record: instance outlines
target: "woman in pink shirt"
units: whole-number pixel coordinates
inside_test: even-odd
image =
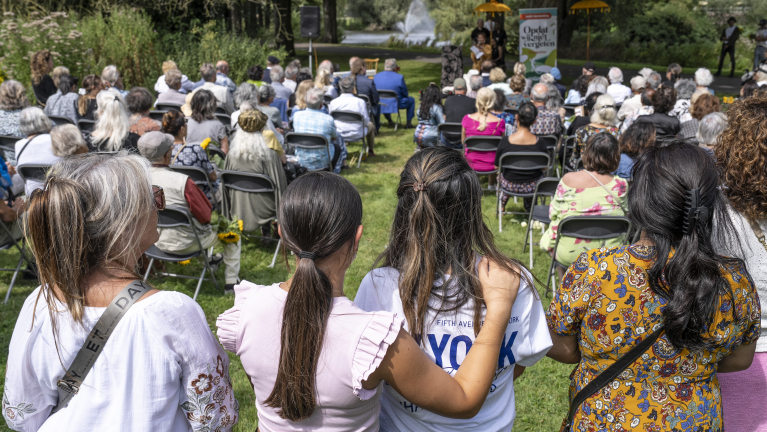
[[[465,115],[461,123],[462,125],[462,143],[467,137],[476,136],[503,136],[505,132],[506,124],[504,120],[496,116],[490,112],[495,104],[496,98],[495,92],[488,88],[481,88],[477,94],[476,103],[477,113]],[[477,151],[464,149],[468,163],[475,171],[484,172],[495,170],[495,160],[496,148],[489,151]],[[489,177],[489,185],[491,189],[495,188],[496,175],[492,173]]]
[[[446,373],[423,353],[414,339],[402,328],[403,318],[391,312],[364,312],[343,295],[344,274],[354,259],[362,233],[362,202],[356,190],[345,178],[326,172],[314,172],[302,176],[291,184],[283,194],[279,215],[281,236],[286,248],[296,254],[297,266],[294,276],[286,282],[260,286],[245,282],[235,287],[235,306],[221,315],[217,322],[219,338],[224,347],[238,354],[255,390],[260,431],[378,431],[382,381],[386,381],[416,407],[454,418],[471,418],[479,411],[488,393],[498,361],[501,342],[519,286],[519,278],[490,261],[483,260],[479,276],[488,313],[484,325],[460,369],[454,377]],[[421,192],[424,184],[408,185]]]

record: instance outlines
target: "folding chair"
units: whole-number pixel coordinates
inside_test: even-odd
[[[227,113],[224,107],[221,106],[217,106],[215,110],[215,113],[218,113],[227,114]]]
[[[330,104],[331,101],[332,103],[333,98],[331,95],[325,94],[323,96],[323,102],[326,106]]]
[[[606,240],[628,235],[632,225],[630,220],[623,216],[573,216],[563,219],[559,224],[557,230],[557,238],[554,247],[550,267],[547,276],[546,291],[548,295],[550,285],[556,293],[556,279],[555,266],[566,267],[555,259],[559,242],[562,237],[569,237],[592,240]],[[587,249],[593,249],[596,247],[590,247]]]
[[[151,110],[149,114],[149,117],[154,120],[162,122],[163,117],[167,111],[165,110]]]
[[[452,145],[447,145],[447,147],[462,151],[461,137],[462,131],[462,125],[459,123],[443,123],[438,126],[437,130],[441,135],[441,142],[449,144],[454,144]]]
[[[47,173],[51,167],[50,165],[34,164],[26,164],[17,166],[17,171],[20,176],[25,183],[29,180],[45,181]]]
[[[391,90],[378,90],[379,98],[379,103],[382,105],[381,114],[397,114],[397,118],[394,130],[396,131],[400,123],[401,118],[399,109],[398,104],[398,97],[396,92]]]
[[[565,118],[569,118],[575,115],[575,108],[579,105],[568,104],[566,104],[563,106],[565,110]]]
[[[279,203],[279,198],[273,182],[268,176],[261,174],[233,171],[221,171],[221,179],[223,203],[223,213],[227,218],[231,219],[231,204],[228,195],[228,190],[238,191],[255,194],[274,194],[275,203]],[[281,239],[278,240],[277,246],[269,268],[273,268],[275,264],[281,245]],[[253,235],[242,234],[248,238],[271,239],[266,237]],[[277,213],[269,223],[270,225],[273,221],[277,221]]]
[[[20,140],[25,138],[14,136],[10,136],[0,135],[0,150],[3,154],[3,158],[6,161],[15,165],[15,144]]]
[[[556,151],[559,140],[559,137],[555,135],[536,135],[543,140],[550,155],[550,165],[549,169],[553,168],[556,162]],[[560,176],[559,169],[557,165],[557,176]]]
[[[466,138],[463,144],[465,149],[468,150],[482,152],[491,152],[495,153],[502,138],[499,136],[472,136]],[[486,171],[474,171],[478,175],[488,175],[496,173],[496,170]],[[488,187],[486,190],[491,190]]]
[[[180,111],[182,105],[170,103],[159,103],[155,104],[155,109],[159,111],[179,110]]]
[[[66,117],[49,115],[48,117],[55,125],[59,125],[70,124],[75,125],[75,122],[74,122],[70,119]]]
[[[95,126],[95,121],[86,119],[79,119],[77,125],[79,129],[81,132],[90,134],[94,130]]]
[[[210,154],[211,156],[218,155],[223,161],[226,157],[226,154],[217,146],[213,144],[209,144],[207,150]]]
[[[540,152],[512,152],[502,154],[500,158],[497,172],[499,177],[502,176],[504,171],[509,170],[528,172],[541,172],[549,167],[550,159],[548,154]],[[499,232],[502,232],[502,217],[504,214],[511,215],[529,215],[529,212],[514,212],[504,211],[502,207],[502,193],[513,197],[528,198],[534,197],[534,193],[517,193],[505,190],[500,185],[500,180],[498,184],[497,205],[499,225]]]
[[[518,108],[505,108],[503,112],[510,113],[516,117],[518,114]]]
[[[358,161],[357,168],[360,167],[363,155],[367,156],[368,150],[367,137],[364,131],[367,126],[365,123],[363,115],[359,113],[350,111],[332,111],[331,115],[335,121],[350,123],[354,123],[359,122],[362,128],[362,137],[356,140],[350,140],[344,139],[345,143],[356,142],[362,142],[362,147]]]
[[[379,58],[374,58],[376,59],[364,59],[366,68],[368,70],[372,70],[374,71],[373,75],[377,74],[377,67],[379,62]]]
[[[561,163],[561,171],[562,175],[569,172],[574,170],[566,165],[569,159],[569,155],[573,153],[576,142],[576,135],[571,136],[565,136],[563,140],[563,151]]]
[[[4,300],[4,304],[7,304],[13,287],[20,271],[21,272],[33,273],[30,270],[21,268],[22,263],[26,261],[28,269],[32,265],[32,261],[27,256],[25,252],[25,239],[23,235],[19,240],[15,240],[11,231],[5,223],[1,222],[0,225],[7,235],[10,241],[3,245],[0,245],[0,250],[7,250],[12,248],[16,248],[19,251],[20,255],[15,269],[7,268],[0,268],[0,271],[14,272]],[[20,242],[22,246],[18,246]]]
[[[293,147],[307,149],[325,149],[327,153],[328,159],[327,169],[333,173],[333,169],[329,149],[330,145],[327,139],[324,135],[316,134],[307,134],[290,132],[285,137],[285,142]],[[318,169],[312,169],[306,168],[310,171],[322,171],[326,168]]]
[[[548,226],[551,222],[549,215],[550,204],[536,204],[539,197],[554,197],[558,185],[561,179],[549,177],[540,179],[536,186],[533,198],[533,206],[530,213],[523,249],[524,254],[528,244],[528,237],[529,235],[530,252],[529,254],[530,268],[533,269],[533,241],[532,222],[536,221]]]
[[[229,130],[231,126],[231,118],[228,114],[220,113],[216,112],[215,115],[218,120],[224,125],[227,130]],[[274,126],[279,127],[279,124]]]
[[[186,254],[178,254],[165,252],[153,245],[144,254],[150,258],[150,262],[144,276],[143,280],[146,281],[152,269],[155,260],[180,263],[202,255],[204,262],[204,266],[200,278],[191,276],[161,272],[157,275],[189,279],[197,279],[198,283],[193,298],[196,301],[202,282],[207,280],[212,280],[218,291],[219,287],[213,271],[210,266],[208,252],[203,248],[196,229],[192,221],[192,217],[186,209],[175,207],[166,207],[164,211],[159,211],[157,224],[158,228],[168,228],[189,227],[194,233],[199,250]],[[210,271],[211,279],[204,278],[207,271]]]
[[[168,168],[172,171],[187,175],[197,186],[206,186],[212,195],[213,192],[213,188],[207,172],[199,167],[193,166],[171,165]],[[215,209],[219,207],[217,203],[213,203],[213,208]]]

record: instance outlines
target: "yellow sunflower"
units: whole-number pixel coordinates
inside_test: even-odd
[[[191,263],[191,260],[186,260],[178,262],[178,264],[183,265],[187,265]]]
[[[201,142],[200,147],[205,151],[211,142],[211,139],[209,138],[207,138]]]
[[[218,236],[219,239],[225,242],[230,243],[238,242],[240,238],[239,235],[231,231],[229,232],[223,233],[219,233]]]
[[[243,221],[241,220],[239,220],[238,223],[239,230],[242,232],[244,229]]]

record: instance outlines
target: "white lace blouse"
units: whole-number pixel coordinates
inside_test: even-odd
[[[85,307],[83,325],[76,324],[67,312],[58,312],[58,353],[54,340],[48,307],[42,298],[36,303],[39,287],[27,298],[19,316],[11,339],[2,404],[3,415],[9,427],[21,431],[109,431],[114,430],[137,431],[229,431],[238,420],[238,404],[234,397],[228,370],[229,359],[211,332],[201,307],[186,295],[174,292],[160,292],[134,304],[120,321],[79,391],[64,408],[55,414],[50,414],[57,401],[56,383],[74,359],[88,334],[106,308]]]

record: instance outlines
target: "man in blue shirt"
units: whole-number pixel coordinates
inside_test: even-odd
[[[390,58],[385,61],[384,71],[376,74],[373,81],[377,90],[390,90],[397,93],[398,109],[407,109],[406,120],[407,118],[406,128],[412,128],[412,121],[414,114],[415,101],[413,97],[409,97],[407,87],[405,83],[404,76],[398,73],[399,69],[395,58]],[[391,114],[384,114],[390,125],[392,124]]]
[[[227,61],[221,60],[216,63],[216,80],[215,84],[226,87],[229,92],[232,96],[237,87],[235,83],[228,76],[230,69]]]
[[[305,100],[307,108],[293,113],[293,128],[296,133],[316,134],[324,136],[330,144],[330,152],[329,156],[335,172],[339,174],[343,161],[346,157],[346,147],[338,133],[333,119],[330,115],[322,113],[320,110],[323,104],[323,98],[324,92],[320,89],[312,88],[306,92]],[[300,165],[310,169],[321,169],[327,167],[328,161],[328,151],[324,149],[308,149],[296,148],[295,153]]]

